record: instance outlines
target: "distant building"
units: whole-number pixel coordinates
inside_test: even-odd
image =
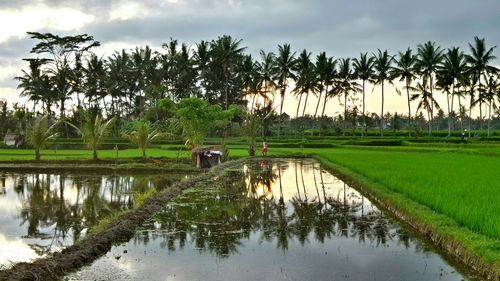
[[[14,147],[16,145],[17,135],[14,133],[6,133],[4,137],[4,143],[6,146],[10,146]]]

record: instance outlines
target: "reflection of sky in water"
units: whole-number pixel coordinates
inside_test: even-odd
[[[280,164],[270,163],[267,173],[258,165],[247,165],[244,169],[244,192],[232,191],[236,196],[217,191],[213,184],[209,184],[171,204],[142,227],[131,241],[116,247],[91,265],[70,276],[70,280],[462,280],[463,276],[458,273],[439,256],[387,218],[365,198],[329,173],[321,169],[317,162],[309,160],[291,160]],[[338,219],[339,223],[333,223],[331,231],[321,242],[316,229],[308,231],[303,241],[298,235],[308,222],[299,220],[299,216],[305,216],[306,220],[313,220],[326,215],[332,219]],[[287,222],[287,244],[284,248],[279,236],[267,233],[271,228],[275,230],[280,222],[272,219],[270,226],[264,219],[266,210],[274,215],[281,213]],[[371,225],[371,237],[361,240],[355,226],[365,222]],[[225,242],[235,246],[234,250],[228,253],[218,252]],[[245,221],[243,213],[263,221],[258,223]],[[226,220],[206,221],[207,217],[222,218]],[[347,226],[341,226],[340,221],[346,216]],[[283,209],[279,208],[281,193],[283,198]],[[234,180],[228,180],[230,184],[237,186]],[[226,229],[221,233],[217,227]],[[236,215],[231,210],[240,210]],[[200,244],[203,234],[205,241]],[[280,173],[282,190],[280,189]]]
[[[33,259],[61,249],[84,237],[88,227],[94,225],[102,217],[114,211],[132,207],[134,191],[144,191],[155,186],[154,181],[161,182],[161,178],[168,178],[168,176],[154,176],[150,177],[140,176],[102,176],[82,175],[76,176],[40,174],[0,174],[0,268],[10,266],[11,262],[29,261]],[[183,177],[178,174],[177,178]]]

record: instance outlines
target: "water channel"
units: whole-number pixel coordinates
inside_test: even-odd
[[[243,168],[228,171],[226,175],[191,188],[144,224],[129,242],[114,246],[111,251],[88,266],[65,278],[72,280],[470,280],[452,266],[429,246],[386,215],[358,192],[325,170],[315,160],[301,159],[274,159],[247,163]]]
[[[0,173],[0,269],[8,268],[18,262],[28,262],[68,246],[85,237],[88,230],[103,218],[115,212],[132,208],[134,204],[134,194],[145,192],[153,187],[159,189],[181,179],[185,175],[170,175],[166,176],[156,175],[85,175]]]

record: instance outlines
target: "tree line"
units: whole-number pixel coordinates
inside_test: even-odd
[[[497,104],[499,100],[499,71],[492,65],[496,58],[493,52],[495,47],[488,47],[484,38],[475,37],[466,53],[458,47],[443,48],[434,42],[426,42],[417,46],[416,50],[410,48],[393,55],[386,50],[378,50],[373,53],[361,53],[357,58],[334,58],[321,51],[315,58],[305,49],[300,52],[293,51],[289,44],[278,45],[277,53],[261,50],[258,60],[247,54],[242,41],[225,35],[210,41],[204,41],[191,45],[173,39],[162,45],[162,51],[154,51],[148,46],[118,51],[108,57],[99,57],[92,50],[101,44],[88,34],[63,37],[49,33],[28,32],[30,36],[38,42],[30,52],[38,57],[24,59],[30,64],[17,79],[22,96],[33,102],[33,109],[23,107],[26,113],[55,116],[57,110],[61,119],[71,119],[73,124],[82,124],[83,111],[92,111],[94,116],[101,115],[122,120],[146,119],[152,122],[163,121],[172,116],[181,100],[187,98],[205,99],[209,105],[217,105],[227,111],[231,105],[241,105],[251,114],[260,113],[264,116],[273,115],[275,122],[281,124],[284,118],[283,107],[285,99],[293,98],[297,100],[296,117],[305,117],[310,97],[315,96],[314,113],[309,117],[322,119],[336,111],[344,111],[340,117],[345,135],[348,120],[353,119],[353,126],[363,127],[362,134],[366,136],[369,125],[376,119],[382,136],[387,123],[384,109],[387,85],[400,80],[404,86],[395,90],[406,97],[408,109],[405,118],[411,136],[412,120],[425,113],[430,135],[433,128],[433,120],[436,116],[445,114],[448,118],[448,135],[452,132],[452,123],[459,121],[462,132],[468,125],[463,123],[468,117],[470,133],[473,107],[479,109],[479,124],[482,129],[486,120],[489,136],[492,117],[499,115]],[[381,114],[374,113],[368,114],[365,109],[365,100],[369,87],[380,88]],[[327,108],[327,101],[338,98],[343,109]],[[446,95],[446,105],[439,104],[436,99],[437,95]],[[273,104],[274,96],[281,98],[279,108]]]

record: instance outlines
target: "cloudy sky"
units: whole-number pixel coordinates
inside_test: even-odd
[[[37,43],[25,35],[27,31],[51,32],[62,35],[72,35],[84,33],[94,36],[102,45],[96,52],[102,55],[110,55],[114,50],[129,49],[141,45],[150,45],[153,49],[160,50],[160,46],[171,38],[190,44],[204,40],[211,40],[225,34],[241,39],[249,52],[258,57],[259,50],[276,51],[278,44],[290,43],[293,49],[299,51],[305,48],[316,56],[321,50],[334,57],[358,57],[360,52],[375,52],[378,48],[387,49],[392,53],[411,47],[415,49],[417,45],[430,40],[445,48],[457,46],[468,52],[468,42],[472,42],[474,36],[484,37],[489,47],[500,44],[500,0],[424,0],[416,1],[394,0],[317,0],[306,1],[290,0],[154,0],[130,1],[112,0],[108,1],[92,0],[0,0],[0,91],[0,97],[12,102],[24,102],[18,97],[17,82],[12,78],[20,74],[20,69],[26,68],[21,58],[30,57],[29,50]],[[404,109],[405,98],[389,94],[386,110],[394,111]],[[380,105],[378,89],[369,90],[368,110],[377,112]],[[294,101],[289,101],[292,109]],[[498,48],[495,53],[500,56]]]

